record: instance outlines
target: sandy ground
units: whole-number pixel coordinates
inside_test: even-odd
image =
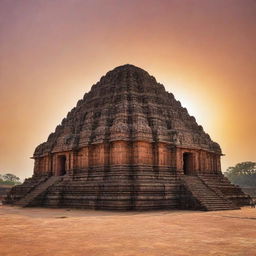
[[[80,210],[58,209],[24,208],[5,206],[0,206],[0,256],[24,256],[28,255],[39,256],[81,256],[129,256],[162,256],[209,255],[222,256],[227,255],[238,256],[256,256],[256,209],[246,207],[241,210],[211,212],[177,211],[128,212],[115,212]]]

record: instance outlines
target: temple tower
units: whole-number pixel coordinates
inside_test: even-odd
[[[220,147],[217,143],[212,141],[210,137],[181,104],[175,99],[173,94],[166,91],[163,85],[157,82],[155,78],[142,69],[131,65],[125,65],[116,68],[105,75],[84,96],[49,136],[46,142],[39,145],[36,149],[33,157],[35,161],[34,175],[22,185],[15,188],[10,194],[13,199],[6,202],[21,202],[26,201],[28,205],[40,205],[56,207],[79,207],[99,209],[167,209],[172,208],[215,209],[233,209],[248,202],[248,197],[238,188],[230,184],[224,177],[221,172],[220,158],[222,154]],[[212,198],[215,198],[215,205],[209,205]],[[207,197],[200,196],[200,191],[204,191]],[[31,196],[32,191],[37,189],[38,193],[33,193],[37,196]]]

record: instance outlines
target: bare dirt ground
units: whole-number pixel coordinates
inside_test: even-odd
[[[230,255],[235,256],[256,256],[256,209],[246,207],[241,210],[210,212],[180,211],[125,212],[116,212],[81,210],[30,208],[24,208],[5,206],[0,206],[0,256],[8,256],[79,256],[163,256],[211,255],[218,256]]]

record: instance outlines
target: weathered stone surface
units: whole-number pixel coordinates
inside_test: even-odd
[[[34,156],[39,157],[45,154],[73,150],[95,143],[102,143],[105,141],[128,140],[132,141],[137,140],[141,140],[173,143],[171,144],[205,149],[215,153],[221,153],[219,145],[211,140],[208,134],[206,134],[201,126],[197,125],[195,118],[190,116],[185,108],[181,107],[180,102],[175,100],[173,94],[167,92],[162,85],[156,82],[156,80],[145,71],[132,65],[125,65],[114,69],[113,71],[107,73],[97,84],[93,85],[91,91],[85,94],[84,98],[78,102],[76,107],[71,110],[63,121],[49,137],[47,141],[36,148]]]
[[[13,189],[6,201],[12,203],[23,197],[37,187],[50,176],[60,176],[65,175],[63,179],[55,183],[40,194],[30,202],[30,205],[42,205],[56,207],[79,207],[99,209],[138,209],[175,208],[182,207],[184,186],[183,175],[195,175],[202,181],[194,180],[201,189],[219,197],[217,193],[230,194],[227,199],[244,204],[248,202],[248,198],[241,191],[234,194],[235,188],[227,181],[225,191],[215,186],[211,186],[206,175],[211,175],[210,181],[215,181],[219,184],[218,178],[222,178],[220,162],[221,150],[219,145],[212,141],[210,137],[196,121],[167,90],[145,71],[132,65],[125,65],[116,68],[105,75],[84,96],[56,128],[55,132],[49,135],[48,140],[37,147],[34,153],[35,164],[33,177],[22,185]],[[193,201],[198,189],[189,192],[189,200]],[[193,190],[194,186],[187,186],[188,190]],[[214,209],[213,205],[208,209]]]

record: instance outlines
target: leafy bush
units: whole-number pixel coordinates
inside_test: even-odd
[[[20,178],[13,174],[9,173],[2,175],[0,173],[0,184],[12,185],[16,185],[21,184],[20,179]]]
[[[224,174],[232,183],[242,186],[245,186],[256,187],[256,162],[252,162],[248,161],[249,162],[245,162],[239,163],[233,167],[229,167]]]

